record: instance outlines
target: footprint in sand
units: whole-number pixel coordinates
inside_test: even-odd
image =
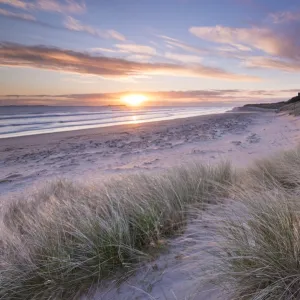
[[[153,159],[155,160],[148,161],[143,163],[143,165],[151,165],[159,161],[161,159]]]
[[[260,136],[259,136],[255,133],[254,133],[250,135],[246,138],[246,141],[249,143],[256,143],[260,142],[261,139]]]
[[[243,143],[240,141],[232,141],[231,143],[237,146],[239,146]]]

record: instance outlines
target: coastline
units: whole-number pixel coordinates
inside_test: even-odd
[[[61,110],[52,112],[48,111],[41,112],[37,111],[33,114],[22,112],[14,114],[0,115],[0,139],[46,134],[70,132],[81,130],[86,130],[111,127],[116,126],[130,125],[182,119],[207,115],[224,113],[228,110],[225,107],[217,109],[216,107],[195,107],[181,108],[175,107],[171,109],[167,107],[157,108],[150,107],[138,110],[124,110],[111,111],[91,110],[90,112],[88,107],[83,107],[83,111]],[[32,122],[28,121],[32,116]],[[57,107],[50,107],[54,109]]]
[[[193,166],[193,162],[218,167],[221,161],[230,161],[234,168],[244,168],[252,164],[255,159],[269,157],[277,152],[293,148],[300,143],[300,120],[295,117],[268,111],[262,112],[233,112],[157,122],[92,129],[5,139],[0,140],[0,165],[2,172],[0,180],[0,207],[10,207],[6,201],[11,196],[23,194],[21,200],[30,201],[30,189],[50,186],[46,183],[57,178],[66,178],[78,184],[79,189],[86,183],[97,186],[119,174],[139,173],[147,177],[147,171],[159,175],[176,166]],[[204,300],[229,299],[218,286],[206,281],[200,283],[199,279],[206,277],[203,266],[207,267],[216,258],[208,253],[216,250],[216,231],[225,212],[231,212],[235,206],[230,204],[230,198],[215,205],[208,205],[204,211],[198,211],[196,205],[183,231],[176,232],[172,238],[159,240],[162,246],[161,253],[152,260],[140,265],[134,274],[119,284],[114,280],[107,280],[96,286],[93,297],[83,294],[81,300],[133,299],[137,298],[146,300],[150,297],[161,299],[176,297],[184,298],[191,297],[196,300]],[[75,221],[76,227],[78,222],[87,220],[82,214],[79,194],[69,198],[54,198],[55,208],[52,216],[60,216],[64,204],[74,201],[70,207],[80,207],[79,214]],[[121,177],[127,190],[126,180],[128,176]],[[49,215],[46,207],[45,215],[42,214],[41,225],[44,217]],[[154,199],[155,203],[165,197]],[[25,220],[28,213],[25,206]],[[174,169],[174,179],[178,175]],[[19,221],[12,216],[11,220]],[[19,202],[11,201],[11,205]],[[41,198],[36,198],[38,204]]]
[[[257,158],[297,144],[297,138],[294,134],[298,124],[293,124],[290,118],[270,112],[228,112],[225,113],[145,123],[79,130],[74,131],[10,138],[0,139],[0,157],[2,174],[0,180],[0,194],[19,190],[37,183],[59,177],[71,177],[72,179],[89,180],[117,173],[161,170],[196,160],[205,163],[214,163],[224,160],[234,160],[235,167],[245,165]]]
[[[231,113],[253,113],[250,111],[244,112],[236,111],[238,112],[231,111],[223,113],[210,114],[179,118],[166,120],[153,121],[137,123],[128,124],[121,124],[103,127],[99,127],[82,129],[78,129],[59,132],[46,133],[42,133],[23,136],[6,137],[0,139],[0,146],[7,143],[8,145],[12,141],[13,144],[20,143],[26,143],[30,138],[30,142],[37,142],[34,140],[39,140],[43,141],[45,139],[49,142],[49,138],[52,139],[69,138],[79,136],[87,135],[102,134],[106,133],[108,134],[120,131],[121,130],[127,130],[139,128],[143,127],[154,126],[156,123],[159,127],[162,125],[175,125],[179,122],[189,120],[195,120],[199,118],[205,117],[209,118],[210,116],[221,115]],[[13,141],[16,140],[16,142]]]

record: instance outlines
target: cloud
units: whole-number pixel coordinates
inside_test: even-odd
[[[246,102],[261,102],[286,100],[298,93],[298,89],[276,90],[246,90],[234,89],[232,90],[199,90],[177,91],[137,91],[113,93],[76,94],[54,95],[6,95],[0,96],[0,100],[3,105],[41,104],[54,105],[97,105],[120,104],[120,99],[125,95],[129,93],[139,93],[146,94],[149,98],[149,104],[164,105],[189,102],[190,103],[200,103],[208,106],[227,103],[232,106],[240,105]]]
[[[51,12],[62,13],[69,13],[74,14],[81,13],[85,12],[86,8],[85,4],[82,0],[81,2],[74,0],[65,0],[61,2],[57,0],[41,0],[29,1],[23,0],[25,1],[17,0],[0,0],[0,4],[4,4],[17,8],[27,10],[39,10]]]
[[[300,53],[300,47],[295,36],[290,35],[283,32],[276,32],[268,28],[261,28],[257,27],[247,28],[239,28],[219,26],[213,27],[191,27],[189,30],[192,34],[202,39],[221,44],[227,44],[235,46],[237,45],[254,48],[262,51],[270,55],[292,58],[294,59],[299,57]]]
[[[97,37],[104,38],[108,38],[115,39],[121,41],[125,41],[125,37],[121,34],[117,32],[114,30],[102,30],[92,27],[93,26],[83,24],[78,20],[70,16],[68,16],[65,20],[64,25],[68,30],[80,32],[84,32]]]
[[[277,24],[291,22],[300,21],[300,12],[298,11],[299,12],[283,11],[285,12],[281,12],[273,13],[269,14],[269,18],[271,19],[273,23]]]
[[[0,0],[0,4],[4,4],[12,6],[16,8],[25,9],[33,8],[33,5],[24,1],[18,0]]]
[[[36,20],[35,17],[29,14],[18,13],[14,13],[0,8],[0,15],[1,15],[11,18],[20,19],[28,21],[34,21]]]
[[[198,56],[194,55],[179,54],[179,53],[166,52],[165,55],[166,58],[168,59],[177,61],[185,63],[200,63],[202,60],[202,58]]]
[[[251,47],[240,44],[234,44],[236,43],[232,44],[233,48],[234,46],[236,50],[250,52],[248,51],[252,51]]]
[[[120,51],[118,52],[128,53],[132,53],[144,55],[156,55],[156,49],[152,47],[144,45],[132,44],[116,44],[115,47]]]
[[[94,53],[101,54],[105,53],[110,54],[126,54],[125,57],[128,60],[133,61],[148,62],[152,59],[156,52],[154,48],[143,45],[131,44],[127,44],[121,45],[123,44],[118,44],[113,48],[93,48],[89,49],[89,52]]]
[[[153,56],[157,53],[155,48],[146,45],[132,44],[117,44],[113,46],[116,48],[92,48],[91,47],[90,52],[95,53],[111,53],[126,54],[130,54],[130,57],[136,57],[140,58],[137,60],[143,59],[147,59],[147,60]]]
[[[132,54],[128,56],[125,58],[131,61],[135,61],[148,62],[151,60],[152,56],[153,55],[139,54]]]
[[[118,32],[114,30],[108,30],[107,32],[110,37],[116,40],[122,41],[126,41],[126,40],[125,36]]]
[[[97,48],[93,48],[89,49],[90,52],[95,53],[116,53],[119,51],[116,49],[104,48],[98,47]]]
[[[80,3],[75,0],[65,0],[63,4],[58,1],[54,0],[37,0],[36,3],[36,9],[61,13],[81,13],[85,12],[86,8],[84,1]]]
[[[208,50],[207,49],[195,47],[191,45],[185,43],[177,39],[173,38],[163,35],[158,35],[158,37],[162,38],[165,42],[168,45],[166,46],[176,47],[189,52],[200,54],[207,54],[208,52]]]
[[[45,46],[31,46],[9,43],[0,43],[0,66],[41,68],[42,69],[83,74],[97,75],[106,78],[125,78],[143,75],[162,75],[196,77],[204,77],[218,79],[240,81],[256,81],[260,78],[241,74],[237,74],[226,71],[220,68],[215,68],[198,64],[192,66],[188,66],[180,64],[158,63],[147,63],[130,61],[123,59],[119,59],[102,56],[93,56],[87,53],[78,52],[57,48],[53,48]]]
[[[254,57],[247,59],[244,63],[245,66],[252,68],[261,68],[274,69],[286,72],[300,72],[300,63],[299,61],[287,60],[283,60],[267,57]]]

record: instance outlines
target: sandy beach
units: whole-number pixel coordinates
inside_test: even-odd
[[[19,192],[52,178],[63,177],[86,181],[93,180],[119,173],[164,170],[170,167],[195,161],[214,164],[223,160],[230,160],[235,167],[245,167],[257,158],[266,157],[281,150],[295,147],[300,141],[300,120],[292,116],[270,112],[229,112],[224,114],[204,116],[160,122],[113,127],[6,139],[0,140],[0,155],[1,167],[0,190],[4,197],[11,192]],[[199,285],[199,274],[194,274],[195,269],[188,266],[202,260],[207,262],[212,258],[203,252],[212,250],[215,244],[213,230],[217,220],[211,216],[218,210],[222,210],[221,206],[213,207],[189,224],[183,234],[168,241],[168,247],[157,259],[141,268],[136,274],[117,287],[111,282],[99,288],[93,299],[97,300],[128,299],[184,299],[205,300],[228,299],[218,288],[210,284]],[[202,254],[199,258],[199,248]]]
[[[213,163],[223,160],[231,160],[235,166],[245,166],[256,158],[266,156],[279,150],[294,147],[300,141],[299,130],[299,120],[286,115],[280,115],[273,112],[228,112],[230,113],[203,116],[143,124],[125,125],[103,128],[11,138],[0,139],[0,165],[1,169],[0,182],[0,194],[19,190],[25,187],[30,187],[34,183],[58,177],[68,177],[87,180],[122,172],[152,171],[167,168],[195,160],[207,163]]]
[[[245,0],[177,1],[155,0],[150,1],[36,0],[0,0],[0,180],[0,300],[300,300],[300,40],[300,0],[274,1]]]

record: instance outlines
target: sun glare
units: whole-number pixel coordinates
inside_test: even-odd
[[[127,105],[134,106],[139,106],[143,104],[147,99],[148,98],[144,95],[138,94],[129,94],[131,95],[127,95],[123,97],[122,96],[122,101],[126,103]]]

